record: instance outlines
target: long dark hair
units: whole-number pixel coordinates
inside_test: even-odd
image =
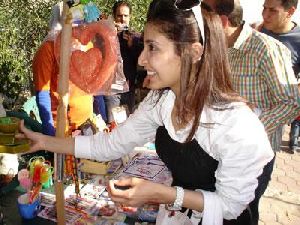
[[[193,124],[189,135],[186,141],[190,141],[193,137],[199,125],[200,117],[204,107],[206,105],[212,108],[217,108],[223,110],[227,109],[228,103],[238,101],[244,101],[232,88],[230,77],[230,70],[227,55],[227,49],[225,39],[221,22],[218,16],[213,12],[202,9],[204,21],[205,38],[204,51],[200,60],[193,65],[192,58],[188,47],[193,43],[198,42],[203,43],[202,38],[192,10],[185,11],[175,8],[173,0],[154,0],[150,5],[147,17],[147,23],[151,23],[157,27],[161,33],[165,35],[168,39],[174,42],[177,54],[181,57],[181,80],[179,97],[177,95],[175,105],[177,112],[177,120],[183,124],[187,124],[191,116],[193,117]],[[165,90],[160,90],[159,93],[160,94]]]

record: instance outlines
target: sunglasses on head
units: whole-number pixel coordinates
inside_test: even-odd
[[[203,46],[205,42],[204,29],[204,24],[202,15],[201,10],[201,0],[175,0],[175,1],[174,5],[177,9],[186,11],[191,10],[192,10],[193,13],[197,22],[198,26],[200,30],[201,35],[203,42]]]

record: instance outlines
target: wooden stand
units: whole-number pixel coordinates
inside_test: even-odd
[[[64,0],[63,13],[64,22],[62,30],[61,41],[60,57],[58,85],[59,105],[57,111],[57,120],[56,137],[66,137],[68,134],[67,112],[69,93],[68,95],[69,83],[69,72],[70,52],[71,46],[72,26],[71,21],[67,20],[66,16],[69,10],[65,0]],[[54,159],[55,163],[55,183],[56,197],[57,219],[57,225],[66,225],[65,219],[64,194],[63,182],[64,174],[64,155],[60,154],[56,154]],[[70,147],[69,145],[65,147]]]

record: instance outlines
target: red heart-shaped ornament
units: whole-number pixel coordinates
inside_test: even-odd
[[[77,50],[73,52],[72,53],[70,63],[70,74],[76,74],[77,78],[76,79],[77,82],[75,84],[81,89],[87,91],[85,92],[90,92],[91,90],[91,83],[93,83],[97,79],[98,75],[100,79],[104,79],[101,74],[99,74],[100,69],[102,62],[102,54],[98,48],[92,48],[85,52]],[[74,78],[71,80],[74,82]]]
[[[87,45],[90,41],[94,47],[85,52],[78,50],[71,51],[70,70],[69,79],[77,86],[88,94],[110,93],[111,83],[115,75],[115,73],[118,63],[119,46],[116,31],[110,26],[108,22],[102,21],[73,28],[72,33],[72,40],[78,40],[83,45]],[[55,48],[57,59],[59,61],[60,43],[61,36],[59,35],[56,39]]]

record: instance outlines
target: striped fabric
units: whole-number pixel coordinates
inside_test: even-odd
[[[237,40],[232,48],[229,48],[229,60],[231,65],[232,75],[232,80],[234,89],[256,106],[261,111],[260,118],[269,136],[273,150],[276,151],[280,149],[282,133],[282,126],[289,122],[297,116],[300,110],[300,99],[296,81],[292,67],[290,52],[285,46],[276,40],[266,35],[253,30],[250,26],[245,24]]]

